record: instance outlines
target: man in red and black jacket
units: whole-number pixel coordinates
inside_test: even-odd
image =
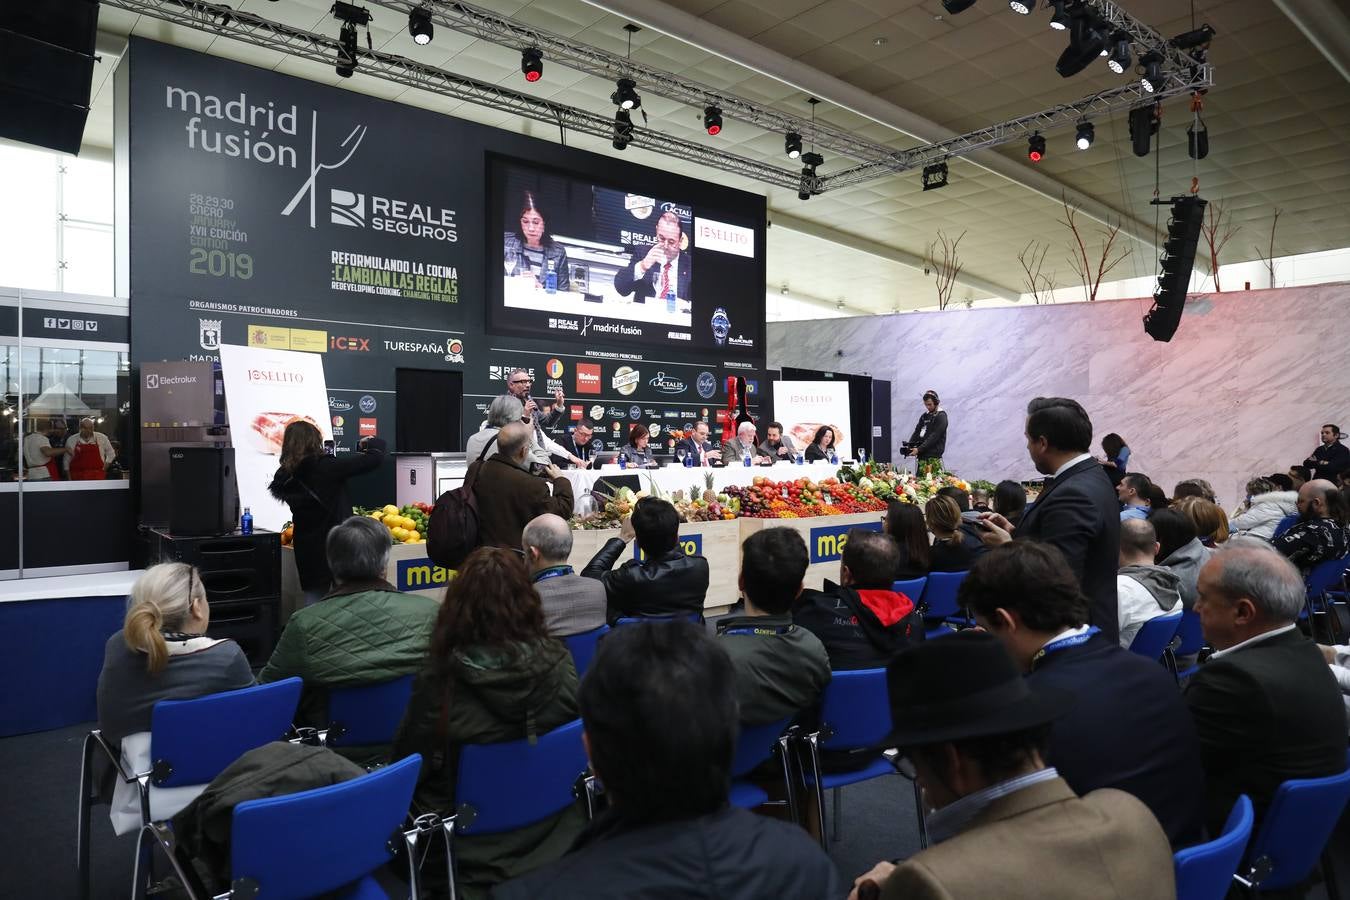
[[[856,529],[850,532],[842,555],[839,586],[827,581],[824,591],[804,590],[793,607],[793,623],[815,634],[825,647],[833,671],[884,667],[897,652],[924,639],[924,629],[913,599],[892,590],[892,578],[899,561],[899,549],[890,536],[877,532]]]

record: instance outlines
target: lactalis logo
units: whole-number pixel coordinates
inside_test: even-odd
[[[364,228],[366,224],[365,213],[365,194],[334,188],[330,190],[330,214],[332,223],[353,227]]]

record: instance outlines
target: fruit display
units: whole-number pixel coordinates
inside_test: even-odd
[[[292,522],[287,521],[280,533],[280,542],[282,546],[292,546],[294,537],[294,527]]]
[[[756,477],[750,486],[731,486],[726,489],[733,500],[739,501],[740,516],[751,518],[799,518],[881,511],[886,510],[886,501],[872,491],[871,486],[842,482],[835,478],[825,478],[818,483],[807,478],[801,478],[791,481],[775,482],[763,477]]]
[[[645,491],[640,494],[633,492],[629,487],[621,487],[613,494],[608,496],[602,508],[585,515],[573,517],[571,524],[574,530],[593,530],[619,527],[621,520],[630,514],[639,497],[647,495]]]
[[[354,506],[353,513],[357,515],[364,515],[382,523],[387,527],[394,543],[411,544],[425,543],[425,537],[432,509],[431,505],[423,503],[413,503],[400,508],[392,503],[377,509],[365,509]]]

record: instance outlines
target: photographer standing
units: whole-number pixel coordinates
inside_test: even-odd
[[[910,440],[902,445],[905,455],[917,457],[919,472],[923,471],[925,467],[934,467],[941,468],[942,463],[941,458],[944,454],[948,424],[947,412],[941,408],[939,397],[935,391],[929,390],[924,393],[922,399],[926,411],[919,418]]]

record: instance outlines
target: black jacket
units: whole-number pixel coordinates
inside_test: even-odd
[[[556,439],[556,443],[569,453],[585,461],[590,461],[594,451],[590,443],[582,445],[576,444],[574,433],[569,433]],[[559,467],[567,467],[571,465],[570,458],[560,456],[556,454],[551,454],[551,458]]]
[[[1084,643],[1052,651],[1039,659],[1027,679],[1035,690],[1048,685],[1075,694],[1073,705],[1052,726],[1047,760],[1080,796],[1108,786],[1131,793],[1151,809],[1176,849],[1202,840],[1204,777],[1195,727],[1172,676],[1158,662],[1133,654],[1099,632]]]
[[[1343,772],[1346,762],[1345,712],[1336,680],[1316,645],[1295,629],[1206,662],[1187,684],[1184,696],[1196,723],[1207,781],[1206,816],[1212,834],[1218,833],[1238,794],[1250,795],[1256,810],[1257,828],[1278,786],[1285,780],[1324,777]]]
[[[646,248],[634,251],[627,265],[615,272],[613,280],[615,292],[621,296],[632,295],[634,302],[643,303],[648,298],[654,297],[660,289],[661,267],[654,265],[641,277],[636,276],[635,265],[646,257]],[[690,254],[686,252],[680,252],[677,263],[677,283],[668,284],[668,288],[674,290],[680,300],[690,300],[691,271]]]
[[[934,412],[924,412],[918,421],[907,445],[918,448],[917,459],[940,458],[944,454],[948,421],[946,410],[939,409]]]
[[[290,507],[293,519],[295,560],[302,589],[306,591],[327,591],[332,579],[327,562],[325,545],[328,531],[352,515],[352,507],[346,488],[346,479],[378,468],[385,454],[387,444],[380,438],[368,438],[366,450],[334,457],[325,455],[314,456],[302,462],[292,474],[278,469],[269,487],[269,493]]]
[[[638,616],[667,616],[702,612],[709,583],[709,568],[706,558],[686,555],[679,547],[663,555],[640,563],[636,560],[625,561],[618,569],[613,569],[615,562],[624,554],[627,543],[612,537],[581,572],[582,576],[600,580],[605,587],[607,596],[607,620],[612,626],[619,617]]]
[[[1026,510],[1015,533],[1015,538],[1037,540],[1055,546],[1063,552],[1089,601],[1089,621],[1114,643],[1118,641],[1118,607],[1116,589],[1120,531],[1119,500],[1100,464],[1090,457],[1070,468],[1043,490],[1036,502]]]
[[[1329,445],[1322,444],[1304,461],[1304,465],[1314,469],[1314,477],[1335,482],[1340,473],[1350,467],[1350,448],[1338,440]]]
[[[629,828],[609,814],[596,820],[562,860],[494,888],[493,900],[530,900],[547,897],[553,900],[622,900],[639,897],[669,900],[811,900],[844,897],[845,891],[832,862],[802,828],[731,807],[696,819]]]
[[[885,589],[857,589],[851,586],[840,586],[827,582],[825,591],[806,590],[800,595],[792,613],[793,623],[812,632],[826,648],[832,672],[884,667],[896,653],[924,639],[925,633],[922,622],[915,613],[917,599]]]
[[[672,450],[677,451],[683,448],[688,456],[693,457],[695,466],[699,465],[700,444],[694,437],[686,437],[676,442]],[[715,449],[711,442],[704,442],[701,446],[704,454]],[[712,460],[711,463],[715,465],[720,465],[720,461]]]

